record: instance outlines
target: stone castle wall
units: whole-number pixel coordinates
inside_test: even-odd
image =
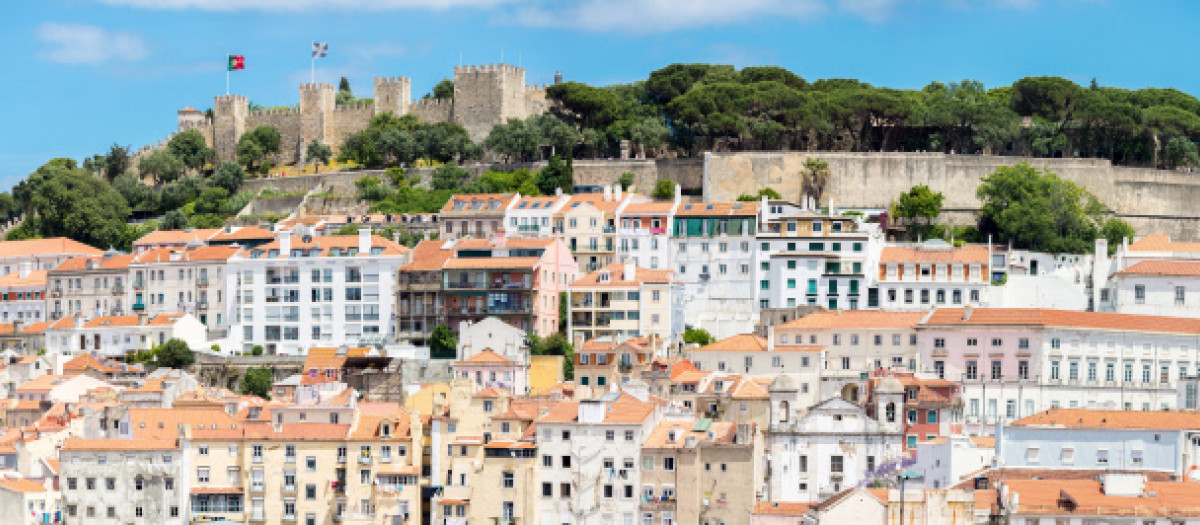
[[[414,102],[409,108],[410,112],[423,122],[431,123],[444,122],[451,122],[453,119],[454,101],[451,99],[423,99]]]
[[[303,148],[302,133],[299,106],[284,108],[277,108],[250,112],[246,120],[245,131],[250,131],[259,126],[266,125],[273,126],[281,135],[280,155],[286,162],[292,162]]]
[[[324,142],[335,146],[335,152],[348,136],[367,127],[374,116],[376,110],[374,104],[365,102],[361,102],[351,105],[336,106],[329,121]]]

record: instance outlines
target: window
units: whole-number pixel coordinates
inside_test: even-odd
[[[1099,465],[1108,465],[1108,450],[1104,449],[1098,449],[1096,455],[1096,463]]]
[[[209,467],[197,467],[197,482],[202,484],[209,483],[210,478]]]
[[[966,375],[967,379],[972,380],[977,379],[978,375],[978,365],[977,361],[969,360],[966,364]]]
[[[674,457],[668,457],[663,457],[663,471],[674,471],[675,467]]]
[[[1135,285],[1134,290],[1134,296],[1136,304],[1145,304],[1146,294],[1145,285]]]
[[[843,473],[843,456],[838,455],[830,456],[830,472],[835,473]]]
[[[515,480],[514,473],[510,471],[506,471],[502,473],[502,488],[507,489],[511,489],[515,488]]]

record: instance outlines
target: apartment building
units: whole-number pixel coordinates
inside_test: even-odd
[[[682,284],[675,281],[672,269],[656,270],[635,266],[631,259],[622,263],[613,263],[582,277],[570,284],[568,311],[568,338],[577,342],[601,338],[617,340],[650,334],[669,343],[684,332],[683,321]]]
[[[392,298],[398,269],[409,262],[409,248],[375,235],[365,228],[356,236],[305,237],[293,239],[289,231],[279,231],[275,241],[235,255],[229,260],[225,276],[231,280],[230,316],[233,323],[231,337],[247,352],[256,344],[262,344],[268,354],[296,355],[313,346],[373,346],[393,341],[393,311],[396,303]]]
[[[461,194],[452,196],[439,213],[440,239],[451,240],[469,238],[485,239],[491,237],[498,231],[504,229],[505,219],[509,209],[521,198],[520,194]]]
[[[442,302],[447,326],[454,330],[464,321],[475,322],[492,315],[519,329],[546,337],[558,330],[559,292],[565,292],[577,276],[575,260],[563,242],[556,238],[508,239],[502,232],[490,239],[464,239],[442,247],[453,251],[453,255],[443,263]]]
[[[132,286],[133,310],[153,316],[161,314],[189,314],[195,316],[205,327],[211,338],[220,339],[227,335],[230,322],[226,298],[232,288],[228,262],[241,250],[236,246],[205,246],[193,241],[185,248],[160,248],[146,251],[135,257],[129,264]]]
[[[61,521],[61,502],[58,491],[51,488],[36,480],[20,477],[0,478],[0,514],[13,521],[13,525],[33,525]]]
[[[505,231],[510,237],[555,237],[555,217],[572,197],[562,194],[560,189],[557,194],[552,196],[522,196],[511,207],[506,210]]]
[[[616,261],[616,222],[617,212],[627,200],[631,200],[632,196],[613,195],[610,189],[606,188],[603,194],[593,193],[572,195],[570,199],[555,217],[556,230],[574,255],[578,264],[578,275],[586,275]]]
[[[1104,472],[1096,479],[1080,480],[1036,479],[1032,480],[1008,479],[999,482],[999,493],[1009,495],[998,499],[1001,512],[1008,516],[1009,522],[1030,523],[1053,523],[1067,525],[1085,525],[1089,523],[1109,523],[1132,522],[1128,517],[1133,516],[1142,524],[1170,523],[1174,525],[1200,525],[1200,485],[1191,482],[1167,481],[1148,481],[1143,473]]]
[[[629,202],[618,209],[616,239],[618,260],[632,259],[634,265],[656,270],[661,269],[673,268],[671,246],[668,235],[673,229],[674,214],[681,200],[680,190],[677,185],[675,200],[670,202]]]
[[[869,286],[873,281],[869,273],[879,259],[883,246],[883,237],[877,225],[863,224],[855,217],[816,213],[777,201],[763,202],[764,222],[756,237],[760,308],[793,308],[804,305],[826,307],[830,310],[872,308],[879,307],[877,291]]]
[[[889,420],[900,418],[903,424],[906,450],[914,450],[919,443],[953,435],[961,435],[963,431],[962,419],[963,399],[959,394],[960,384],[942,379],[918,377],[911,373],[880,370],[872,374],[866,385],[865,405],[870,416],[878,420],[882,418]],[[876,401],[876,395],[891,396],[897,393],[894,389],[899,384],[903,396],[903,405],[893,407],[894,412],[890,414],[875,413],[875,408],[884,405]]]
[[[32,263],[20,263],[17,270],[0,277],[0,322],[9,322],[18,321],[30,323],[46,320],[46,308],[47,270],[32,270]]]
[[[781,373],[811,376],[814,395],[816,391],[816,380],[825,360],[826,347],[815,345],[792,344],[788,345],[780,344],[778,338],[770,336],[765,338],[750,334],[742,334],[716,341],[707,345],[684,350],[684,354],[699,370],[728,372],[760,377],[770,377]]]
[[[399,268],[397,278],[397,336],[400,341],[419,346],[428,346],[428,338],[436,325],[447,323],[442,299],[443,265],[454,256],[453,241],[427,240],[416,244],[411,253],[411,262]]]
[[[129,315],[133,313],[132,306],[129,267],[135,256],[110,250],[99,256],[75,257],[67,260],[48,272],[46,307],[50,321],[68,317],[73,317],[78,313],[86,320],[105,315]]]
[[[774,333],[779,345],[824,346],[821,383],[821,399],[838,396],[853,402],[859,402],[862,385],[862,372],[884,368],[914,370],[918,367],[920,354],[916,327],[928,313],[922,312],[882,311],[862,310],[817,311],[775,327]]]
[[[459,329],[457,357],[454,368],[454,376],[471,380],[478,389],[493,387],[502,389],[513,395],[523,395],[530,391],[530,358],[526,333],[492,316],[476,323],[464,323]]]
[[[541,488],[538,509],[539,523],[591,524],[596,523],[624,523],[638,518],[655,523],[676,523],[673,511],[643,508],[641,496],[642,484],[640,463],[643,443],[652,432],[661,418],[659,406],[641,401],[628,394],[614,392],[595,400],[565,401],[556,405],[537,420],[538,451],[541,467],[537,474],[538,483]]]
[[[172,249],[185,249],[191,243],[206,244],[209,238],[218,233],[221,229],[186,229],[182,230],[155,230],[134,241],[132,245],[134,255],[139,255],[148,251],[161,248]]]
[[[676,278],[684,284],[684,302],[689,305],[685,312],[685,325],[706,328],[714,337],[721,338],[752,331],[758,306],[757,300],[763,283],[756,282],[757,274],[754,268],[754,247],[760,202],[702,202],[681,204],[676,210],[671,235],[672,251],[677,271]]]
[[[91,352],[101,356],[122,358],[131,353],[149,349],[164,344],[169,340],[175,338],[185,341],[190,348],[203,348],[207,340],[205,327],[192,314],[161,314],[151,317],[145,314],[122,316],[109,316],[97,317],[85,322],[81,317],[66,319],[47,328],[45,332],[45,341],[48,352],[65,356]]]
[[[188,503],[191,488],[186,477],[189,467],[186,454],[175,440],[84,439],[70,437],[63,444],[59,457],[59,473],[64,523],[99,523],[106,522],[136,524],[183,524],[189,522]]]
[[[587,341],[576,347],[574,369],[579,397],[598,397],[615,390],[619,386],[627,384],[642,374],[650,364],[658,350],[662,349],[662,341],[652,336],[619,340],[608,339]]]
[[[1112,310],[1121,313],[1184,317],[1200,317],[1200,261],[1150,260],[1139,262],[1114,273],[1111,280]]]
[[[213,246],[236,246],[246,249],[256,248],[275,240],[278,227],[251,226],[235,226],[227,225],[219,230],[207,239],[206,244]]]
[[[927,310],[935,307],[952,306],[986,306],[990,304],[990,283],[1003,279],[1005,253],[993,251],[990,245],[972,245],[954,246],[940,240],[931,240],[920,244],[885,246],[881,252],[878,273],[879,304],[882,309],[903,310]]]
[[[641,477],[639,491],[641,503],[641,523],[668,516],[676,522],[715,525],[720,523],[748,525],[763,482],[762,443],[753,424],[740,424],[699,419],[676,420],[667,419],[658,423],[642,446],[640,463]],[[616,478],[628,477],[629,471],[619,470]]]
[[[7,241],[0,243],[0,275],[6,275],[18,270],[20,263],[29,263],[32,270],[51,270],[68,259],[79,256],[99,256],[103,254],[102,250],[89,246],[67,238],[58,237],[56,238]]]
[[[1051,408],[1114,407],[1126,410],[1162,410],[1176,407],[1186,378],[1195,374],[1200,363],[1200,321],[1188,318],[1040,309],[939,308],[918,327],[922,370],[937,377],[960,382],[966,403],[965,416],[968,432],[989,434],[997,421],[1011,421]]]

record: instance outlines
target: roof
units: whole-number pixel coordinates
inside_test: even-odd
[[[1195,517],[1200,516],[1200,483],[1190,482],[1146,482],[1144,493],[1136,495],[1110,495],[1105,493],[1102,482],[1095,480],[1004,480],[1010,494],[1020,494],[1009,499],[1018,501],[1015,505],[1010,504],[1009,514],[1032,514],[1053,515],[1075,513],[1092,516],[1126,516],[1130,518],[1137,516],[1151,517],[1158,516],[1182,517],[1186,516]]]
[[[25,276],[21,276],[21,272],[17,270],[0,277],[0,287],[33,287],[44,288],[46,285],[48,272],[45,270],[33,270],[28,272]]]
[[[148,439],[153,440],[176,439],[181,425],[190,430],[194,438],[206,438],[215,439],[241,437],[242,427],[237,419],[229,415],[220,406],[204,407],[189,406],[172,408],[129,408],[128,415],[131,430],[138,440]]]
[[[343,367],[347,358],[352,357],[360,357],[366,355],[369,349],[364,347],[349,348],[343,353],[339,355],[339,348],[335,347],[313,347],[308,350],[304,365],[304,370],[317,369],[326,369],[330,368],[339,369]]]
[[[441,210],[441,213],[446,213],[476,211],[484,212],[485,211],[502,212],[515,196],[514,194],[457,194],[450,198]],[[498,204],[494,207],[488,208],[488,203],[494,201]]]
[[[171,262],[175,260],[182,261],[205,261],[228,260],[241,249],[234,246],[221,245],[223,246],[202,246],[190,248],[158,248],[147,251],[135,257],[133,262],[139,264]],[[173,254],[178,254],[179,259],[172,259]]]
[[[439,271],[454,254],[454,250],[444,247],[450,242],[435,240],[420,241],[413,249],[410,263],[399,268],[400,271]]]
[[[807,503],[763,501],[756,503],[754,509],[753,513],[761,515],[767,514],[774,515],[805,515],[811,504]]]
[[[63,443],[62,450],[66,451],[77,450],[128,450],[132,451],[145,450],[172,450],[177,448],[175,439],[92,439],[68,438]]]
[[[1121,470],[1105,469],[1079,469],[1011,467],[1007,468],[996,468],[986,467],[980,470],[962,477],[963,481],[957,483],[951,488],[972,490],[975,485],[975,480],[982,478],[988,480],[989,487],[995,487],[998,482],[1002,480],[1094,480],[1106,472],[1122,472]],[[1148,481],[1171,481],[1175,476],[1173,472],[1144,470],[1135,472],[1145,475]]]
[[[1149,275],[1172,276],[1184,276],[1195,277],[1200,276],[1200,262],[1172,261],[1142,261],[1115,273],[1118,275]]]
[[[1160,252],[1200,252],[1200,243],[1175,242],[1171,240],[1169,235],[1148,235],[1129,245],[1129,251]]]
[[[495,398],[503,396],[508,392],[503,389],[498,387],[493,386],[484,389],[474,394],[474,397],[483,398]]]
[[[601,424],[636,424],[641,423],[654,412],[656,405],[639,401],[628,394],[621,393],[616,401],[609,402],[609,407]],[[578,413],[579,401],[563,401],[553,407],[544,415],[537,420],[538,423],[576,423],[578,419]]]
[[[1137,331],[1167,333],[1200,334],[1200,319],[1145,315],[1028,308],[973,308],[967,320],[963,320],[964,308],[939,308],[932,313],[922,325],[957,325],[961,326],[982,325],[1005,325],[1016,326],[1023,325],[1046,326],[1112,331]]]
[[[232,231],[228,232],[224,229],[219,230],[209,238],[209,242],[214,243],[230,243],[238,241],[251,240],[269,240],[274,238],[275,234],[271,229],[257,226],[249,226],[247,227],[232,227]]]
[[[62,368],[64,372],[83,372],[90,369],[105,373],[120,373],[121,369],[104,362],[89,354],[83,354],[64,363]]]
[[[743,377],[731,391],[731,398],[735,400],[769,399],[769,393],[767,387],[755,380]]]
[[[133,315],[127,315],[123,316],[108,316],[98,317],[91,320],[84,324],[85,328],[131,327],[138,325],[139,316]],[[146,324],[150,326],[167,326],[172,325],[187,314],[174,313],[176,314],[160,314],[146,321]]]
[[[753,334],[740,334],[720,340],[698,348],[690,350],[690,352],[700,352],[723,351],[737,352],[756,351],[767,351],[767,339]]]
[[[74,318],[70,317],[65,317],[56,321],[44,321],[33,323],[22,329],[22,333],[29,334],[33,334],[44,333],[47,329],[52,328],[58,329],[73,326]]]
[[[280,430],[276,431],[274,425],[262,423],[247,423],[245,433],[247,438],[264,439],[282,439],[302,441],[318,441],[343,440],[348,437],[351,426],[347,424],[321,423],[307,422],[303,423],[293,423],[280,425]]]
[[[130,263],[134,260],[135,256],[130,254],[117,254],[110,256],[88,256],[74,257],[63,262],[53,270],[56,272],[73,271],[79,271],[88,270],[87,265],[89,261],[99,261],[98,269],[124,269],[128,268]]]
[[[1009,424],[1013,426],[1080,428],[1190,430],[1200,430],[1200,412],[1160,411],[1131,411],[1052,408],[1026,417]]]
[[[70,254],[81,255],[103,255],[103,251],[88,245],[66,238],[58,237],[56,238],[23,240],[15,241],[6,241],[0,242],[0,258],[16,257],[21,258],[34,256]]]
[[[634,274],[632,279],[626,279],[624,263],[616,262],[588,274],[578,279],[571,284],[572,287],[630,287],[648,283],[672,283],[674,270],[664,270],[634,267]],[[605,274],[609,276],[608,280],[601,282],[600,277]]]
[[[738,216],[755,215],[757,214],[761,203],[756,201],[741,202],[740,200],[733,202],[713,202],[685,203],[680,205],[675,212],[676,216],[713,216],[717,215],[730,216]]]
[[[702,419],[694,421],[689,420],[685,421],[672,420],[660,422],[650,433],[642,444],[644,448],[684,448],[689,437],[695,438],[698,442],[733,445],[737,427],[737,423],[727,422],[710,422],[706,430],[696,430],[703,427],[701,423],[711,420]],[[671,433],[675,433],[675,440],[670,440]],[[711,433],[712,438],[708,439]]]
[[[676,204],[672,201],[665,202],[655,202],[629,203],[624,209],[622,213],[625,215],[658,214],[668,214]]]
[[[243,490],[239,487],[210,487],[205,486],[201,487],[191,487],[190,494],[242,494]]]
[[[292,237],[289,241],[291,250],[318,250],[317,256],[329,256],[332,249],[338,249],[343,250],[351,248],[356,250],[359,246],[359,237],[355,235],[344,236],[340,235],[312,237],[306,242],[303,238]],[[410,248],[376,235],[370,235],[372,249],[381,246],[383,250],[381,255],[388,256],[404,255],[409,252]],[[281,242],[277,239],[253,249],[257,253],[266,253],[272,250],[279,250]],[[280,258],[289,257],[291,254],[278,254]]]
[[[967,264],[987,264],[989,260],[989,250],[987,245],[972,244],[959,247],[952,247],[947,245],[929,246],[885,246],[881,254],[880,263],[944,263]]]
[[[995,449],[995,436],[970,436],[970,439],[975,446],[980,448],[991,449]]]
[[[24,478],[9,478],[5,477],[0,479],[0,489],[12,492],[30,493],[39,492],[46,492],[47,490],[44,486],[30,479]]]
[[[472,250],[493,249],[522,248],[546,248],[554,244],[558,238],[550,237],[543,238],[537,237],[531,237],[505,238],[502,243],[495,237],[488,238],[470,238],[459,240],[454,246],[455,249],[468,249]]]
[[[49,390],[62,383],[73,379],[80,376],[77,374],[69,374],[59,375],[47,374],[31,379],[18,387],[16,391],[34,391]]]
[[[777,327],[777,331],[783,329],[899,329],[916,327],[927,314],[926,312],[863,310],[820,310],[790,321]]]
[[[194,240],[205,241],[210,237],[223,230],[219,229],[191,229],[189,230],[157,230],[149,233],[140,238],[133,243],[134,245],[145,244],[185,244]]]
[[[465,258],[454,258],[447,261],[444,266],[445,269],[479,269],[502,268],[533,268],[542,260],[538,257],[467,257]]]
[[[509,364],[510,360],[498,354],[489,348],[467,359],[459,362],[462,363],[466,363],[481,364],[486,363]]]

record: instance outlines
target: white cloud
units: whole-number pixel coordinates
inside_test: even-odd
[[[597,32],[620,32],[641,33],[736,24],[754,20],[782,17],[797,20],[808,20],[824,12],[827,6],[823,0],[690,0],[681,2],[670,0],[579,0],[575,2],[551,2],[540,5],[517,8],[508,18],[519,24],[533,27],[566,28]]]
[[[841,11],[846,12],[873,23],[879,23],[884,21],[891,16],[894,8],[901,0],[837,0],[838,7]]]
[[[148,56],[146,46],[141,37],[131,33],[113,32],[97,26],[81,24],[70,24],[47,22],[36,28],[36,38],[48,46],[36,54],[40,59],[66,64],[96,65],[111,61],[138,61]]]
[[[321,9],[356,9],[377,11],[401,9],[444,9],[467,6],[490,6],[506,2],[510,0],[98,0],[103,3],[114,5],[165,10],[182,9],[194,9],[214,11],[231,11],[252,10],[275,11],[303,11]]]

